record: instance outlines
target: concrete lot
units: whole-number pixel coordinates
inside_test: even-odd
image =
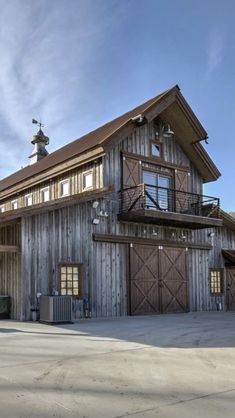
[[[13,321],[0,321],[0,418],[21,417],[28,418],[58,417],[115,418],[119,417],[200,418],[235,417],[235,313],[216,313],[169,315],[125,318],[109,320],[85,320],[72,325],[52,326],[35,323],[21,323]]]

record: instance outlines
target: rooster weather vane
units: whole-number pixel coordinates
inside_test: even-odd
[[[44,124],[41,123],[41,121],[39,122],[35,119],[33,117],[32,122],[33,124],[37,124],[39,127],[41,131],[41,128],[44,127]]]

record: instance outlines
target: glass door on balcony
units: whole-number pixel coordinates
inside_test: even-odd
[[[170,181],[170,177],[158,173],[154,173],[149,171],[143,171],[143,181],[145,185],[145,204],[147,209],[164,210],[169,210],[169,195]]]

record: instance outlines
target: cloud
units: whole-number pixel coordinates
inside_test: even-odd
[[[61,146],[61,130],[65,129],[72,112],[76,108],[77,98],[85,96],[85,88],[86,66],[95,49],[101,33],[101,29],[91,17],[89,1],[82,1],[72,0],[68,3],[63,0],[39,0],[34,2],[30,0],[13,0],[1,3],[0,26],[0,177],[4,176],[23,164],[27,164],[27,157],[30,153],[31,149],[30,139],[35,129],[31,124],[32,117],[41,119],[47,125],[46,132],[53,133],[54,148]]]
[[[225,36],[224,32],[212,31],[209,36],[209,39],[207,53],[207,76],[209,76],[221,65],[223,57],[223,54],[225,46]]]

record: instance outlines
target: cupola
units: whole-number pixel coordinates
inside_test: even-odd
[[[49,144],[49,137],[45,136],[41,128],[42,124],[40,122],[40,124],[36,121],[33,118],[32,122],[34,123],[38,123],[40,127],[38,132],[36,133],[38,134],[33,135],[31,143],[35,146],[34,147],[32,153],[29,157],[30,161],[30,165],[31,165],[42,159],[49,154],[45,147]]]

